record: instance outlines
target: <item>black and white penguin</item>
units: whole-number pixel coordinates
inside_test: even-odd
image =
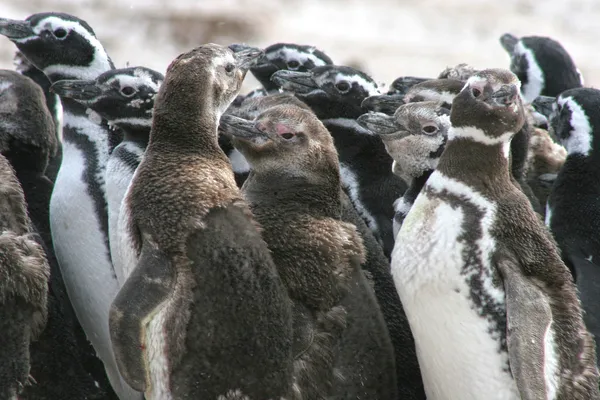
[[[342,184],[357,210],[382,244],[386,256],[390,256],[394,241],[393,236],[392,221],[394,213],[393,203],[407,188],[407,184],[391,172],[392,159],[386,151],[381,139],[359,125],[355,120],[365,112],[360,105],[366,97],[380,93],[377,85],[367,74],[346,66],[325,66],[313,68],[310,72],[278,71],[271,77],[285,90],[290,91],[308,105],[331,133],[339,155]]]
[[[38,338],[45,327],[47,320],[48,287],[50,271],[42,246],[34,239],[35,234],[27,213],[26,203],[22,189],[10,164],[4,156],[0,155],[0,309],[0,330],[1,334],[0,363],[0,399],[18,399],[26,387],[36,380],[30,376],[30,343]]]
[[[46,168],[45,175],[54,183],[62,160],[62,115],[63,111],[60,99],[57,95],[49,91],[51,83],[47,76],[41,71],[31,64],[21,52],[17,50],[14,59],[15,70],[21,74],[31,79],[42,88],[45,98],[47,107],[53,118],[55,127],[55,134],[57,146],[51,154]]]
[[[451,111],[436,101],[424,101],[401,105],[392,117],[382,113],[371,113],[365,114],[359,118],[358,122],[381,137],[388,153],[394,160],[392,167],[393,172],[410,185],[403,195],[394,202],[395,214],[393,224],[395,238],[404,219],[430,176],[437,166],[440,157],[444,149],[450,124],[449,116]]]
[[[50,220],[55,254],[59,263],[68,294],[80,324],[104,365],[112,386],[121,399],[140,399],[142,395],[127,387],[119,375],[110,342],[108,327],[108,316],[110,305],[116,294],[119,286],[111,261],[108,240],[108,220],[105,187],[105,171],[110,148],[118,144],[120,134],[109,131],[107,123],[97,114],[71,99],[62,98],[63,110],[63,152],[61,166],[55,182],[50,204]],[[66,79],[94,79],[102,73],[114,68],[113,63],[92,29],[86,22],[72,15],[61,13],[39,13],[29,16],[25,21],[0,19],[0,34],[8,37],[34,66],[44,72],[51,82]]]
[[[119,213],[122,201],[136,169],[140,162],[149,140],[154,99],[164,78],[161,73],[141,66],[107,71],[94,80],[63,80],[52,84],[52,90],[61,96],[73,99],[96,112],[112,126],[120,128],[124,135],[122,143],[118,144],[109,156],[106,168],[106,193],[108,208],[108,217],[109,241],[113,265],[120,285],[125,281],[122,271],[122,264],[117,246]]]
[[[555,104],[555,110],[550,119],[550,127],[553,134],[567,150],[567,156],[565,162],[557,176],[548,199],[546,217],[546,222],[558,244],[563,260],[573,273],[585,312],[584,319],[588,327],[595,336],[597,344],[600,340],[600,307],[598,303],[598,289],[600,285],[600,240],[598,236],[598,226],[600,226],[600,206],[598,202],[600,194],[600,185],[598,181],[600,161],[600,152],[596,151],[600,145],[600,90],[588,88],[580,88],[566,91],[559,95]]]
[[[565,90],[582,87],[584,83],[583,78],[570,55],[560,43],[552,38],[539,36],[527,36],[519,38],[507,32],[500,39],[500,43],[511,58],[510,70],[517,75],[522,84],[521,92],[526,103],[530,103],[537,97],[541,95],[555,97]]]
[[[294,378],[295,398],[384,399],[398,399],[393,348],[375,296],[361,268],[365,260],[365,249],[356,226],[339,220],[342,211],[339,163],[332,137],[324,126],[310,110],[292,105],[281,105],[270,108],[253,121],[223,115],[221,122],[225,132],[233,136],[233,142],[251,164],[252,171],[241,190],[262,229],[262,236],[267,243],[278,271],[294,304]]]
[[[508,70],[488,69],[479,72],[468,80],[463,91],[453,101],[448,141],[438,164],[406,217],[398,235],[392,258],[392,272],[414,335],[428,400],[481,399],[599,399],[598,377],[594,342],[583,321],[581,309],[575,286],[550,234],[510,177],[508,157],[511,139],[525,121],[518,78]]]
[[[256,48],[236,52],[215,44],[207,44],[180,55],[169,66],[155,101],[153,120],[149,144],[127,192],[121,212],[128,224],[123,235],[131,250],[127,267],[131,272],[114,301],[110,315],[111,336],[120,371],[131,385],[144,393],[147,400],[195,398],[218,399],[269,399],[290,398],[292,366],[292,323],[291,304],[256,222],[236,185],[229,161],[217,144],[219,119],[237,94],[250,65],[262,52]]]
[[[333,63],[330,57],[322,51],[311,45],[302,45],[291,43],[276,43],[269,46],[264,49],[264,54],[250,70],[252,74],[261,84],[268,94],[279,91],[279,86],[276,81],[271,81],[271,76],[276,72],[280,70],[285,70],[301,72],[306,72],[316,67],[328,65],[332,65]]]

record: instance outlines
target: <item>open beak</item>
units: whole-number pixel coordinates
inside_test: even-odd
[[[310,92],[319,88],[312,76],[311,72],[301,72],[285,70],[280,70],[271,75],[271,81],[272,81],[284,90],[302,94]]]
[[[27,38],[35,35],[28,21],[5,19],[0,17],[0,35],[6,36],[9,40],[18,40]]]
[[[255,65],[259,57],[263,56],[264,54],[263,50],[243,44],[233,44],[228,46],[233,52],[238,68],[246,71]]]
[[[375,134],[382,135],[388,135],[396,132],[401,128],[396,122],[394,117],[383,113],[377,112],[369,112],[362,115],[357,119],[357,123]]]
[[[60,80],[51,85],[50,91],[62,97],[70,98],[79,101],[89,101],[94,99],[101,94],[101,89],[99,88],[94,80]]]
[[[502,46],[509,54],[513,54],[514,50],[515,47],[519,40],[517,37],[509,33],[505,33],[507,34],[502,35],[500,39],[500,42]]]
[[[257,128],[254,122],[241,118],[226,114],[221,117],[219,127],[220,132],[233,138],[251,142],[263,142],[267,140],[268,136]]]
[[[362,101],[361,106],[364,110],[379,112],[384,113],[390,115],[394,114],[398,107],[405,104],[404,99],[404,94],[384,94],[382,95],[376,95],[370,96],[366,98]]]

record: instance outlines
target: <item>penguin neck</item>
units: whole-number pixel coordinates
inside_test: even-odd
[[[471,187],[476,187],[482,190],[489,189],[499,186],[499,184],[509,184],[512,182],[509,170],[509,150],[510,142],[501,142],[493,144],[484,143],[471,138],[463,137],[456,137],[451,139],[447,142],[445,150],[440,159],[437,169],[441,174],[460,181]]]
[[[133,143],[142,148],[146,148],[148,144],[150,133],[151,126],[131,125],[119,125],[123,133],[123,141]]]
[[[410,185],[406,191],[402,196],[405,202],[412,205],[421,191],[425,185],[428,179],[434,170],[433,169],[427,170],[423,172],[420,176],[413,178]]]

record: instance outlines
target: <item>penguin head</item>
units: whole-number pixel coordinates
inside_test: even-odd
[[[223,132],[232,137],[234,146],[245,156],[254,171],[260,174],[267,171],[279,171],[291,176],[304,176],[308,172],[312,173],[318,170],[335,170],[339,168],[336,152],[331,135],[321,122],[312,111],[290,104],[283,104],[269,108],[252,121],[226,115],[221,118],[221,124]]]
[[[583,79],[573,60],[565,49],[559,42],[548,37],[530,36],[520,38],[508,33],[500,37],[500,42],[511,58],[510,70],[517,75],[522,84],[521,89],[524,100],[529,104],[537,97],[541,95],[554,97],[566,90],[583,86]]]
[[[600,90],[589,88],[579,88],[565,91],[558,96],[554,104],[552,113],[549,119],[549,128],[550,132],[565,148],[569,156],[573,155],[584,157],[590,156],[595,148],[600,146],[600,135],[594,134],[600,127]]]
[[[155,101],[155,111],[168,99],[174,99],[170,103],[179,107],[190,106],[190,112],[197,112],[197,103],[195,99],[199,97],[201,102],[207,110],[213,110],[217,119],[224,113],[238,94],[248,70],[263,53],[261,49],[239,44],[226,47],[216,44],[209,43],[195,48],[185,53],[181,54],[171,62],[167,69],[164,82],[159,91]]]
[[[373,79],[363,72],[347,66],[327,65],[328,66],[317,67],[307,72],[279,71],[270,78],[281,86],[283,90],[294,92],[300,99],[310,105],[312,109],[321,108],[325,111],[337,115],[324,115],[325,118],[333,118],[337,117],[356,118],[364,112],[361,106],[363,100],[372,95],[380,94],[379,88]],[[322,117],[321,113],[317,112],[318,117]],[[335,103],[339,107],[332,107]]]
[[[53,81],[69,78],[86,79],[92,79],[104,71],[114,68],[113,64],[105,50],[92,29],[86,22],[74,16],[65,13],[46,12],[31,15],[23,21],[19,20],[0,19],[0,33],[11,40],[35,67],[41,70]]]
[[[390,85],[387,94],[392,95],[405,95],[410,88],[417,84],[430,80],[430,78],[425,78],[409,76],[402,76],[404,77],[399,77],[394,80]]]
[[[267,91],[272,91],[278,89],[277,83],[271,80],[271,76],[276,72],[282,70],[286,70],[300,72],[306,72],[316,67],[333,64],[331,58],[314,46],[289,43],[277,43],[265,48],[264,54],[251,69],[251,72]]]
[[[132,67],[128,68],[110,70],[98,76],[95,80],[63,80],[56,82],[51,86],[50,90],[62,97],[71,98],[96,112],[111,124],[126,129],[150,127],[152,122],[152,115],[155,97],[164,78],[162,74],[144,67]]]
[[[479,70],[470,65],[465,63],[461,63],[453,67],[448,67],[442,71],[438,77],[438,79],[450,79],[462,81],[466,81]]]
[[[425,101],[401,105],[396,111],[392,117],[381,113],[371,113],[365,114],[358,119],[358,123],[381,137],[387,151],[394,161],[392,169],[395,173],[407,182],[421,175],[426,171],[435,169],[444,148],[450,126],[450,110],[436,101]]]
[[[461,91],[454,99],[452,103],[451,115],[452,131],[456,135],[467,134],[470,138],[487,144],[508,143],[514,134],[520,130],[525,122],[524,108],[519,91],[520,83],[514,73],[504,69],[487,69],[478,72],[469,79]]]

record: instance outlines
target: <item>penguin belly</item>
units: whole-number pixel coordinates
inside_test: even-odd
[[[392,258],[392,273],[415,339],[417,353],[428,400],[517,400],[521,398],[509,369],[509,361],[506,346],[506,336],[501,334],[501,328],[480,311],[480,307],[487,306],[486,299],[491,299],[496,312],[504,315],[504,330],[506,321],[506,312],[503,289],[492,285],[491,275],[484,271],[481,287],[474,288],[470,278],[481,271],[470,270],[469,262],[465,259],[464,224],[465,216],[463,207],[454,207],[438,198],[421,193],[406,218],[399,232]],[[488,256],[484,255],[484,268],[492,268]],[[485,249],[485,244],[476,241]],[[481,240],[487,239],[484,233]]]
[[[63,160],[57,176],[50,203],[50,223],[56,257],[58,261],[69,298],[78,319],[87,337],[105,366],[111,385],[121,400],[130,399],[141,400],[141,394],[125,385],[118,371],[110,340],[108,320],[110,305],[118,290],[118,284],[114,274],[105,241],[95,209],[93,200],[88,194],[88,187],[82,178],[85,162],[84,153],[73,144],[66,141],[63,144]]]

